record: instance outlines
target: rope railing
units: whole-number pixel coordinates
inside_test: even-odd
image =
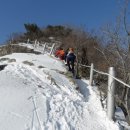
[[[105,72],[100,71],[95,69],[93,69],[93,71],[103,75],[110,76],[117,81],[122,84],[130,88],[130,85],[127,84],[123,81]],[[91,68],[91,66],[83,65],[84,64],[79,64],[79,65],[84,67]]]
[[[26,42],[28,45],[30,42],[33,43],[32,45],[34,49],[36,49],[38,51],[42,52],[44,55],[47,51],[51,56],[53,52],[56,45],[56,43],[52,42],[51,45],[48,45],[48,42],[40,42],[36,39],[37,40],[32,41],[28,39]],[[13,45],[15,45],[14,43]],[[41,47],[42,45],[42,49]],[[17,45],[17,44],[16,43],[16,45]]]
[[[115,105],[114,101],[115,95],[114,97],[115,91],[115,87],[116,89],[115,84],[116,86],[115,81],[116,81],[124,85],[129,88],[130,88],[130,85],[125,83],[125,82],[115,77],[115,71],[114,67],[110,67],[109,70],[109,72],[108,73],[104,72],[94,69],[94,66],[92,62],[91,66],[84,65],[82,64],[78,64],[83,67],[90,68],[90,74],[89,85],[92,86],[93,84],[93,72],[94,72],[104,75],[108,76],[108,84],[107,99],[107,114],[109,119],[112,120],[114,119],[114,112],[115,106],[113,105]]]
[[[84,65],[79,63],[80,66],[85,67],[91,68],[91,66]]]

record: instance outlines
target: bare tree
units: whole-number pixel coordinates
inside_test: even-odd
[[[130,1],[126,0],[122,15],[117,19],[116,26],[113,27],[108,25],[102,30],[105,36],[105,40],[106,44],[105,48],[94,48],[97,50],[103,55],[106,62],[109,66],[114,66],[116,69],[118,78],[120,78],[125,82],[128,84],[130,84],[130,47],[130,31],[127,22],[127,7],[129,2]],[[118,104],[124,107],[128,115],[128,119],[130,123],[130,110],[129,105],[130,107],[128,96],[129,98],[130,93],[129,92],[129,88],[125,86],[121,86],[124,88],[120,88],[120,92],[119,93],[118,92],[116,97]],[[127,35],[125,35],[124,31],[122,32],[123,29],[122,28],[124,25],[125,31]]]

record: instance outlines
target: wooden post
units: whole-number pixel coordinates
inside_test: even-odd
[[[39,48],[40,44],[39,40],[37,43],[37,48]]]
[[[43,53],[45,53],[46,45],[48,43],[45,43],[43,47]]]
[[[89,85],[92,86],[93,84],[93,72],[94,66],[92,62],[91,65],[90,74],[90,78]]]
[[[52,46],[50,53],[50,56],[52,54],[55,44],[55,42]]]
[[[113,120],[115,111],[115,102],[114,98],[115,92],[115,81],[110,75],[108,78],[108,87],[107,102],[107,114],[109,119],[112,120]],[[113,76],[114,78],[115,76],[115,71],[114,67],[110,67],[109,70],[109,74]]]
[[[35,40],[34,44],[34,48],[36,48],[37,42],[37,40]]]
[[[30,40],[28,38],[27,43],[28,44],[29,44]]]

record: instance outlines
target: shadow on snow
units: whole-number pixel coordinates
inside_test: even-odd
[[[84,80],[77,79],[74,81],[78,84],[80,93],[84,96],[85,100],[88,101],[90,93],[88,87],[87,89],[88,84],[83,81]]]

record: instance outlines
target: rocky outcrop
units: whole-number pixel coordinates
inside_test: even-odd
[[[0,56],[2,56],[13,53],[29,53],[42,54],[39,52],[37,52],[32,49],[22,46],[20,46],[16,44],[15,45],[13,44],[10,44],[2,46],[0,48]]]

